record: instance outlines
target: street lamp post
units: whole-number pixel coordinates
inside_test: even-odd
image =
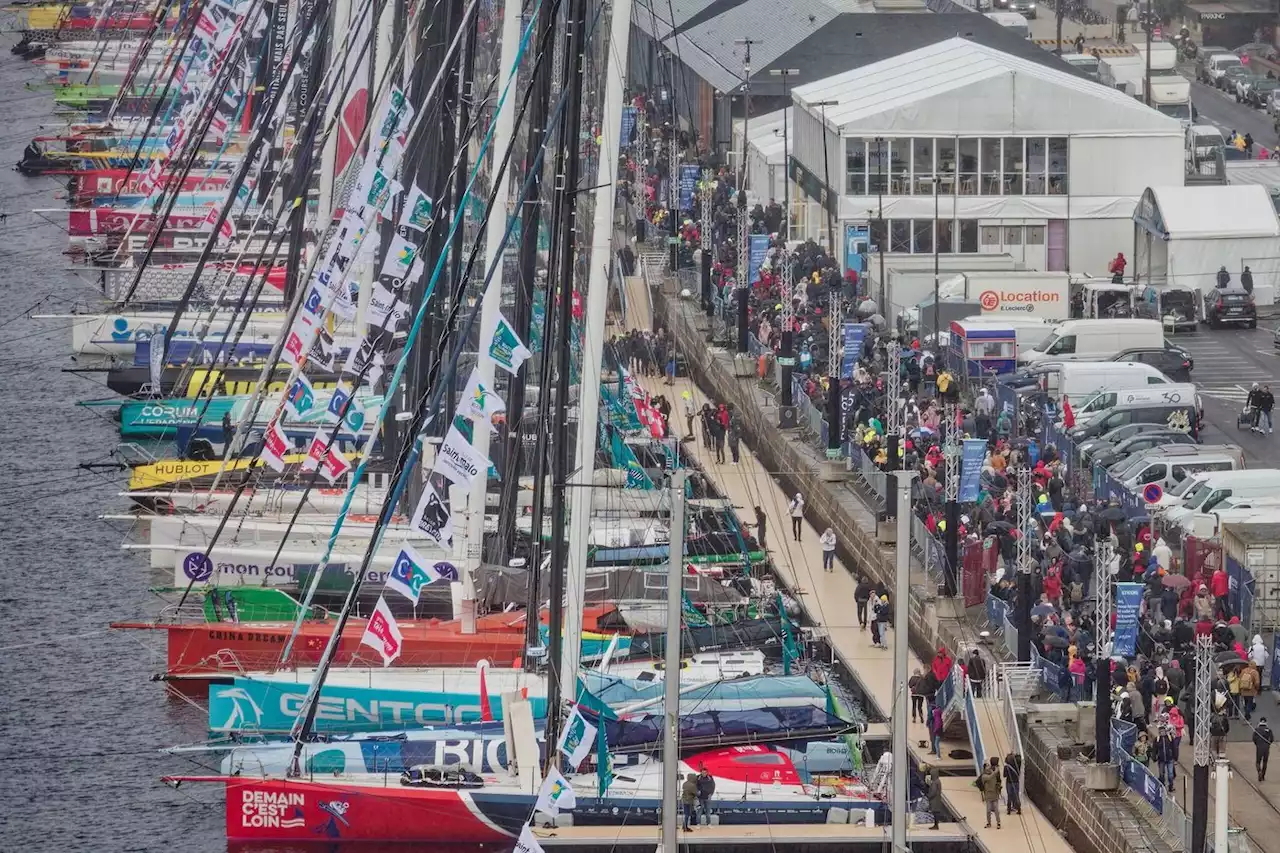
[[[884,137],[875,137],[877,153],[877,186],[878,208],[877,220],[880,228],[880,238],[877,242],[878,263],[878,276],[880,280],[879,311],[886,319],[890,316],[887,301],[887,287],[884,263],[885,243],[888,239],[888,232],[883,213],[883,196],[885,180],[884,175]]]
[[[823,202],[827,215],[828,248],[834,257],[837,250],[834,240],[834,214],[831,208],[832,201],[831,194],[830,167],[828,149],[828,136],[826,107],[838,105],[840,101],[834,100],[821,100],[823,101],[811,102],[810,106],[821,108],[823,129],[822,138],[823,142],[824,174],[824,195]]]
[[[781,369],[781,398],[779,410],[779,425],[785,428],[795,427],[794,397],[791,377],[795,362],[792,302],[793,271],[789,250],[786,243],[790,235],[790,172],[788,112],[791,105],[788,86],[788,77],[799,74],[799,69],[771,69],[770,75],[781,77],[785,102],[783,113],[784,167],[784,211],[782,261],[780,280],[780,301],[783,307],[780,319],[782,324],[780,352],[778,356],[778,363]]]
[[[788,115],[791,104],[788,85],[788,77],[800,74],[799,69],[770,69],[770,75],[781,77],[782,81],[784,101],[783,120],[784,164],[784,242],[790,238],[790,195],[789,191],[790,179]],[[784,353],[790,353],[788,346],[789,333],[784,331],[783,342]]]

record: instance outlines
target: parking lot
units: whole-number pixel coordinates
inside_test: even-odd
[[[1168,336],[1167,340],[1187,350],[1195,362],[1192,379],[1201,391],[1207,422],[1204,438],[1205,443],[1236,443],[1242,446],[1251,465],[1276,462],[1274,436],[1261,436],[1236,428],[1236,421],[1253,382],[1280,383],[1280,352],[1273,347],[1272,332],[1276,322],[1263,320],[1257,329],[1232,329],[1208,330],[1202,326],[1195,332]]]

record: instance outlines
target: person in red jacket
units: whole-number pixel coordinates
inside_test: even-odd
[[[1228,601],[1228,597],[1230,585],[1229,577],[1225,569],[1220,567],[1211,575],[1210,590],[1215,600],[1215,612],[1216,618],[1226,620],[1231,616]]]
[[[1113,259],[1107,270],[1112,274],[1112,281],[1115,283],[1122,283],[1124,274],[1127,265],[1127,261],[1122,252],[1118,252],[1117,256]]]
[[[953,664],[953,660],[944,646],[939,646],[938,651],[931,665],[932,673],[939,684],[943,683],[949,675]]]
[[[1067,395],[1063,395],[1062,405],[1063,419],[1063,427],[1069,430],[1075,426],[1075,417],[1070,405]]]

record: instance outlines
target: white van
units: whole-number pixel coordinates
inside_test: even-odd
[[[1018,353],[1019,364],[1046,361],[1108,360],[1126,349],[1140,348],[1159,348],[1164,346],[1164,334],[1160,321],[1147,319],[1078,319],[1061,322],[1047,340],[1025,353]]]
[[[1228,497],[1259,497],[1274,493],[1280,472],[1275,469],[1236,471],[1211,474],[1197,481],[1184,495],[1181,504],[1168,510],[1166,516],[1169,522],[1178,525],[1198,513],[1209,513]]]
[[[1114,406],[1134,404],[1162,404],[1196,403],[1197,410],[1201,409],[1194,384],[1188,383],[1167,383],[1146,385],[1138,387],[1104,390],[1096,393],[1077,406],[1072,406],[1076,426],[1088,423],[1094,416]]]
[[[1211,512],[1194,514],[1183,522],[1182,527],[1185,532],[1198,538],[1205,539],[1219,536],[1223,524],[1231,524],[1253,522],[1272,522],[1280,515],[1280,495],[1267,495],[1260,497],[1233,496],[1224,500]]]
[[[1238,471],[1245,467],[1241,448],[1234,445],[1220,445],[1204,446],[1175,444],[1165,447],[1155,448],[1140,455],[1137,459],[1126,461],[1113,475],[1125,490],[1137,493],[1144,485],[1155,483],[1166,489],[1176,486],[1189,477],[1201,473]]]
[[[1100,392],[1147,388],[1172,384],[1171,380],[1155,366],[1139,362],[1077,361],[1047,364],[1031,368],[1028,373],[1033,376],[1041,376],[1040,387],[1051,397],[1058,400],[1064,395],[1078,403],[1083,403]]]

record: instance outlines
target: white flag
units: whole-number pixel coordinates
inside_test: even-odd
[[[530,825],[524,825],[516,843],[513,853],[546,853],[533,833]]]
[[[415,183],[406,199],[398,223],[398,227],[407,228],[423,231],[429,227],[433,214],[433,200]]]
[[[412,517],[412,528],[427,535],[440,545],[449,547],[453,536],[453,522],[450,508],[436,491],[431,482],[426,482],[424,486],[422,495]]]
[[[369,619],[362,636],[361,643],[372,647],[380,653],[385,667],[389,665],[402,654],[403,637],[395,619],[384,599],[380,597],[374,612]]]
[[[285,468],[285,458],[291,449],[290,444],[278,420],[272,420],[264,434],[261,457],[265,465],[282,474]]]
[[[532,353],[522,342],[515,330],[499,311],[494,327],[484,330],[481,347],[497,365],[513,375],[517,373],[521,365]]]
[[[299,314],[286,339],[283,355],[283,360],[291,366],[297,366],[310,351],[318,332],[318,326],[313,323],[309,314]]]
[[[404,301],[399,299],[393,291],[379,283],[373,289],[366,311],[366,324],[380,329],[395,330],[401,318],[408,314],[409,306]]]
[[[418,605],[421,591],[424,586],[439,580],[455,581],[459,579],[458,568],[448,561],[428,561],[406,542],[398,555],[386,582],[387,587],[394,589]]]
[[[506,404],[495,392],[487,388],[481,383],[478,369],[473,368],[471,375],[459,401],[458,413],[476,423],[488,423],[494,432],[498,431],[493,424],[493,419],[496,414],[506,411]]]
[[[581,714],[575,706],[569,715],[557,746],[559,752],[565,755],[570,766],[575,768],[581,765],[591,753],[597,733],[597,728],[588,722]]]
[[[451,425],[449,430],[440,446],[433,472],[441,474],[453,483],[471,485],[474,479],[483,474],[487,476],[490,462],[486,457],[475,450],[456,425]]]
[[[553,817],[557,816],[562,809],[571,810],[576,807],[576,795],[568,780],[553,765],[541,786],[535,806],[535,811],[547,814]]]
[[[322,427],[318,428],[309,445],[307,456],[303,461],[301,467],[302,471],[309,472],[316,470],[320,465],[327,453],[326,449],[329,443],[330,433]]]
[[[385,363],[385,357],[383,353],[375,349],[372,340],[367,337],[357,345],[353,345],[349,350],[347,359],[343,369],[343,375],[358,376],[364,371],[363,384],[371,387],[376,385],[383,374]]]
[[[387,249],[380,275],[399,280],[403,280],[408,274],[416,255],[416,245],[397,233],[392,239]]]
[[[320,471],[321,475],[332,485],[351,470],[351,464],[336,445],[330,448],[323,461]]]

